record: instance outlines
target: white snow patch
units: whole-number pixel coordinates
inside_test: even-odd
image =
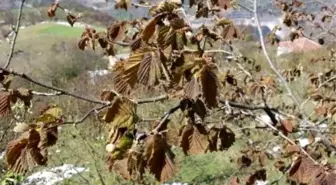
[[[329,126],[326,124],[322,124],[318,126],[320,127],[318,128],[323,129],[325,129]]]
[[[5,150],[1,152],[0,155],[0,160],[3,160],[5,156],[6,152]]]
[[[64,165],[56,167],[51,169],[47,169],[39,172],[37,172],[29,176],[23,184],[24,185],[33,185],[31,184],[38,185],[52,185],[56,183],[57,182],[62,181],[65,179],[71,178],[73,175],[84,172],[88,171],[88,169],[81,167],[74,167],[74,165],[70,164],[64,164]]]
[[[257,180],[255,183],[255,185],[266,185],[270,182],[266,181],[261,181]]]
[[[280,146],[276,146],[272,148],[272,151],[275,152],[275,153],[280,151],[281,149],[281,147]]]
[[[309,141],[308,138],[302,138],[298,139],[298,140],[301,147],[305,147],[305,146],[309,145]]]
[[[162,185],[188,185],[188,183],[174,182],[172,183],[166,183]]]
[[[88,71],[90,78],[91,84],[95,84],[95,78],[98,76],[102,76],[106,75],[110,73],[108,70],[104,69],[105,70],[98,70],[92,71]]]

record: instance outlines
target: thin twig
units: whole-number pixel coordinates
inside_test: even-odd
[[[23,73],[15,72],[17,71],[10,70],[0,67],[0,71],[1,70],[10,74],[17,76],[26,80],[42,87],[56,91],[62,93],[62,94],[74,97],[78,99],[93,103],[98,104],[100,104],[105,105],[110,103],[107,101],[102,101],[93,99],[86,97],[81,96],[71,92],[69,92],[60,88],[55,87],[50,85],[45,84],[36,80],[35,80]]]
[[[62,92],[43,92],[35,91],[31,91],[31,94],[38,96],[59,96],[63,94]],[[13,89],[0,88],[0,91],[7,92],[9,92],[13,90]]]
[[[270,58],[266,49],[265,43],[264,40],[260,22],[258,14],[258,0],[254,0],[254,15],[257,27],[259,34],[260,43],[265,57],[269,65],[274,72],[278,77],[283,85],[284,85],[287,92],[291,98],[297,106],[298,107],[300,107],[300,104],[298,100],[294,95],[287,82],[280,72],[277,69]]]
[[[265,124],[270,128],[276,132],[277,132],[278,135],[289,142],[291,144],[296,146],[300,149],[303,154],[304,154],[309,158],[316,164],[319,164],[316,160],[309,155],[303,148],[299,146],[292,140],[286,136],[284,134],[271,124],[265,121],[263,121],[263,119],[259,117],[255,117],[256,121],[261,122]]]
[[[21,0],[21,2],[17,18],[17,23],[14,31],[14,35],[11,45],[9,56],[8,56],[6,64],[5,63],[4,68],[8,68],[12,59],[14,52],[16,41],[19,31],[21,22],[22,12],[23,7],[25,0]]]
[[[165,95],[157,96],[159,97],[147,98],[143,99],[133,100],[134,103],[138,104],[142,104],[156,102],[168,99],[168,95],[166,93]]]
[[[325,85],[330,82],[334,80],[336,80],[336,75],[332,77],[327,80],[318,86],[317,90],[318,90]]]
[[[228,51],[222,50],[205,50],[204,53],[224,53],[230,55],[232,55],[232,53]],[[199,51],[197,50],[196,50],[185,48],[187,49],[182,50],[185,52],[195,52],[195,53]]]
[[[239,6],[244,9],[248,11],[253,13],[254,11],[253,10],[249,8],[244,5],[243,5],[240,3],[238,3],[238,7]]]
[[[231,107],[232,107],[244,109],[253,110],[263,110],[269,107],[263,106],[250,105],[242,104],[235,102],[223,100],[219,100],[219,102],[225,105],[227,101],[228,103]],[[270,108],[270,110],[274,111],[275,110],[274,108]]]
[[[77,120],[73,121],[66,121],[62,123],[60,123],[60,125],[73,124],[74,124],[75,128],[77,125],[78,124],[84,122],[91,114],[96,113],[97,113],[110,106],[114,103],[113,102],[109,102],[111,103],[104,105],[97,108],[94,108],[88,111],[84,116]],[[57,126],[59,126],[58,124]]]
[[[151,6],[153,5],[147,5],[136,3],[131,2],[131,5],[138,7],[149,8],[153,7]]]
[[[180,105],[177,106],[172,108],[162,117],[162,118],[160,122],[151,132],[151,134],[155,134],[159,132],[159,131],[167,120],[173,113],[179,109],[180,109]]]

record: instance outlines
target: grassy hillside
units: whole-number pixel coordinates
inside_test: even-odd
[[[77,43],[84,28],[78,28],[55,24],[56,23],[46,23],[32,26],[20,30],[16,45],[16,49],[17,53],[15,54],[11,63],[11,67],[23,72],[30,74],[37,78],[41,78],[42,81],[58,83],[59,85],[58,75],[52,74],[57,70],[60,75],[64,75],[70,78],[74,77],[86,70],[94,69],[100,66],[105,65],[107,61],[102,58],[103,56],[102,52],[94,52],[90,50],[84,51],[78,50]],[[0,64],[3,65],[6,61],[10,48],[9,42],[2,42],[0,45]],[[77,64],[82,60],[82,66]],[[97,29],[102,31],[102,28]]]
[[[24,33],[34,33],[34,35],[41,36],[49,35],[50,36],[61,36],[75,38],[79,38],[80,34],[83,32],[83,28],[73,27],[66,26],[64,25],[60,25],[52,23],[47,23],[45,24],[41,24],[29,27],[25,30],[24,29],[22,33],[20,36],[22,35],[22,37],[29,35]]]

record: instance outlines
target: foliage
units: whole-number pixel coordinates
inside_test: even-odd
[[[7,144],[6,163],[9,171],[18,174],[26,174],[39,165],[46,165],[48,160],[48,148],[56,144],[58,140],[58,127],[69,124],[79,125],[92,114],[96,114],[98,120],[106,129],[108,134],[106,147],[108,168],[118,173],[125,179],[140,183],[145,183],[146,173],[152,174],[158,182],[167,182],[178,173],[179,168],[173,148],[177,146],[181,148],[184,155],[199,155],[217,152],[227,153],[238,139],[247,141],[246,147],[240,151],[237,161],[237,172],[228,170],[226,175],[232,183],[254,184],[258,181],[266,181],[271,173],[270,165],[286,176],[288,182],[299,184],[333,184],[336,175],[334,167],[325,160],[335,155],[335,131],[334,127],[336,120],[335,82],[336,69],[330,68],[335,62],[335,51],[331,49],[325,58],[309,61],[314,64],[321,59],[326,70],[317,72],[298,66],[280,70],[273,67],[272,62],[265,51],[267,61],[280,80],[270,74],[252,58],[244,56],[232,46],[234,42],[245,38],[232,20],[215,18],[215,24],[211,28],[203,26],[193,31],[186,18],[181,2],[175,1],[163,1],[149,7],[151,18],[129,21],[116,21],[103,32],[87,26],[80,36],[77,46],[81,50],[91,49],[95,51],[101,48],[106,56],[115,56],[116,45],[128,47],[131,52],[128,58],[120,60],[112,69],[113,74],[109,82],[109,90],[101,90],[100,101],[69,92],[59,88],[41,83],[24,74],[4,68],[0,69],[0,81],[3,87],[0,97],[0,116],[11,116],[11,106],[21,100],[28,110],[34,96],[40,95],[49,96],[65,95],[99,105],[86,113],[81,119],[70,120],[58,105],[50,105],[31,118],[16,126],[13,130],[22,134]],[[299,1],[288,2],[276,0],[277,5],[282,10],[284,24],[294,30],[290,37],[291,41],[304,36],[304,29],[298,25],[299,21],[315,21],[302,9],[303,3]],[[140,125],[145,119],[139,113],[140,105],[169,99],[178,102],[159,119],[150,120],[150,127],[144,130]],[[191,6],[197,5],[196,17],[208,17],[223,9],[236,8],[236,2],[229,0],[191,2]],[[15,76],[54,91],[52,95],[23,88],[12,88],[10,82]],[[231,51],[221,50],[220,52],[230,55],[236,67],[229,66],[219,67],[220,61],[208,50],[221,44],[228,45]],[[315,105],[311,117],[303,108],[306,102],[300,103],[290,86],[301,81],[308,92],[303,92],[307,102]],[[68,23],[72,26],[82,16],[70,12],[58,3],[54,3],[47,9],[47,15],[54,18],[61,9],[65,14]],[[245,128],[248,121],[256,124],[251,128],[269,132],[275,138],[282,138],[274,141],[252,141],[259,133]],[[135,94],[139,89],[154,90],[166,95],[142,100]],[[120,0],[116,4],[115,8],[128,10],[133,2]],[[277,26],[268,37],[270,44],[274,45],[280,42],[276,36]],[[274,153],[267,150],[268,145],[275,143],[281,148],[280,153]],[[174,121],[179,134],[171,139],[171,125]],[[323,6],[324,13],[329,13],[322,17],[322,22],[328,22],[331,11]],[[295,142],[303,136],[310,142],[303,146]],[[234,175],[240,171],[245,174],[244,178]],[[130,28],[138,30],[135,34],[127,32]],[[171,118],[177,112],[181,113],[178,119]],[[320,125],[326,121],[326,129],[322,130]],[[265,44],[261,38],[262,50]],[[289,101],[286,92],[291,97]]]

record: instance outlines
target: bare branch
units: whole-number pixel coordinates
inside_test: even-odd
[[[279,72],[270,58],[266,49],[265,43],[264,40],[260,22],[258,14],[258,0],[254,0],[254,13],[255,19],[259,34],[260,43],[265,57],[269,65],[273,71],[277,76],[280,80],[280,82],[284,85],[287,92],[291,98],[297,106],[298,107],[300,107],[300,104],[298,100],[294,95],[287,82],[280,72]]]
[[[14,35],[11,45],[9,56],[8,56],[6,64],[5,63],[4,68],[8,68],[12,59],[14,52],[16,41],[19,31],[21,22],[22,11],[25,0],[21,0],[21,2],[17,18],[17,23],[14,31]]]
[[[168,99],[168,95],[164,94],[166,95],[162,95],[157,97],[142,99],[134,100],[132,101],[137,104],[142,104],[156,102]]]
[[[19,73],[15,71],[6,69],[1,67],[0,66],[0,70],[4,71],[15,76],[17,76],[35,84],[45,88],[50,89],[63,94],[66,95],[74,97],[78,99],[93,103],[105,105],[110,103],[107,101],[102,101],[93,99],[86,97],[80,96],[74,93],[69,92],[60,88],[55,87],[50,85],[45,84],[36,80],[35,80],[23,73]]]
[[[316,164],[319,164],[316,160],[311,157],[303,148],[299,146],[292,140],[286,136],[284,134],[271,124],[265,121],[263,121],[263,119],[259,117],[255,117],[256,121],[261,122],[267,125],[268,127],[277,132],[278,135],[289,142],[291,144],[296,146],[300,149],[303,154],[304,154],[309,158]]]
[[[112,101],[111,103],[101,106],[97,108],[94,108],[88,111],[84,116],[77,120],[73,121],[66,121],[62,123],[61,123],[58,125],[57,126],[69,124],[74,124],[75,128],[77,125],[77,124],[82,123],[92,114],[94,113],[98,113],[108,107],[112,105],[113,103]]]
[[[162,118],[160,122],[156,127],[156,128],[152,130],[150,134],[155,134],[159,132],[159,131],[170,116],[181,107],[180,106],[179,104],[178,106],[171,108]]]
[[[325,85],[330,82],[334,80],[336,80],[336,75],[332,77],[327,80],[318,86],[317,90],[318,90]]]
[[[131,2],[131,5],[138,7],[149,8],[153,7],[151,6],[153,5],[147,5],[136,3]]]
[[[229,106],[237,108],[245,109],[250,110],[263,110],[269,107],[265,106],[263,106],[249,105],[242,104],[235,102],[233,102],[225,100],[219,100],[219,102],[225,105],[227,101],[229,105]],[[273,109],[273,111],[276,109],[271,108],[272,111]]]
[[[63,94],[62,92],[56,92],[48,93],[50,92],[45,92],[31,91],[32,94],[38,96],[59,96]],[[12,89],[0,88],[0,91],[7,92],[12,91],[10,90],[14,90]]]

